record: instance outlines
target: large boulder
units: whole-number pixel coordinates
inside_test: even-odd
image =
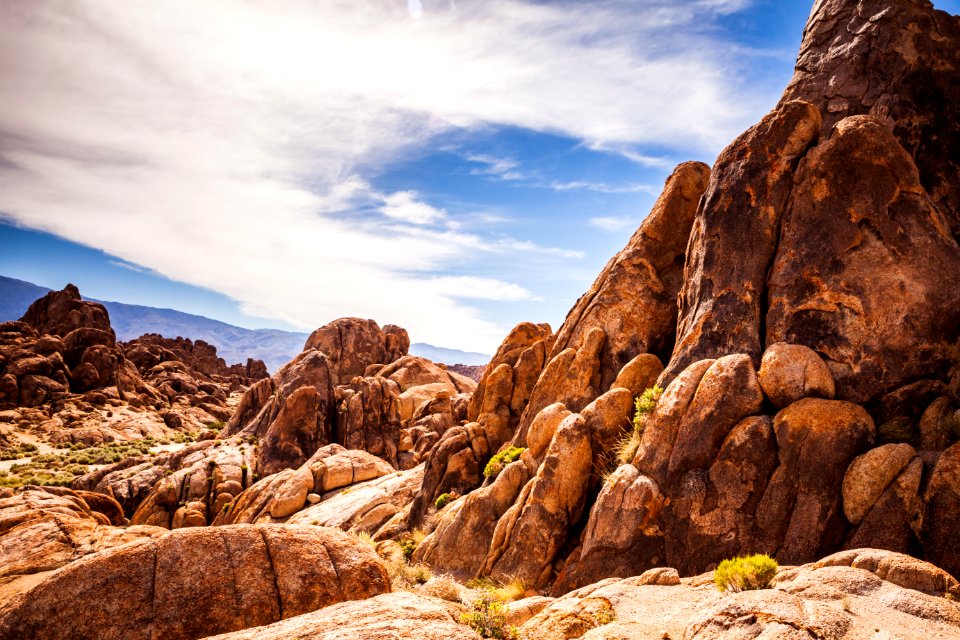
[[[108,314],[104,306],[98,303],[82,300],[79,291],[75,285],[69,284],[61,291],[52,291],[32,303],[20,320],[36,328],[40,334],[50,334],[60,336],[65,336],[74,330],[82,327],[102,330],[113,334]]]
[[[314,331],[308,338],[304,347],[304,351],[315,349],[325,354],[331,362],[331,372],[335,384],[345,384],[354,376],[363,375],[367,367],[372,364],[388,364],[407,354],[410,342],[406,331],[394,325],[388,325],[382,329],[374,320],[355,318],[340,318]]]
[[[776,407],[782,408],[804,397],[817,397],[833,399],[835,394],[835,383],[828,367],[815,351],[802,345],[793,345],[785,343],[776,343],[769,346],[763,355],[758,373],[759,382],[765,394]]]
[[[319,448],[305,464],[296,469],[287,469],[262,479],[246,489],[221,509],[213,523],[217,525],[282,522],[308,505],[308,497],[312,494],[319,496],[358,483],[392,474],[395,470],[381,459],[362,450],[348,450],[335,444]]]
[[[846,532],[841,501],[843,477],[851,462],[874,441],[875,428],[872,418],[862,407],[845,401],[806,398],[792,404],[778,413],[774,421],[779,463],[756,510],[757,523],[761,531],[761,549],[774,554],[781,562],[794,564],[811,561],[838,548]]]
[[[52,571],[88,555],[145,537],[159,537],[166,534],[166,530],[154,527],[134,526],[123,528],[124,520],[118,503],[105,495],[56,487],[28,487],[0,498],[0,604],[42,580]]]
[[[766,333],[768,342],[787,342],[806,345],[824,356],[836,382],[837,397],[862,404],[919,378],[945,377],[957,361],[960,341],[960,286],[954,274],[960,273],[960,248],[950,233],[948,221],[924,188],[911,155],[898,143],[890,122],[874,116],[854,116],[838,122],[828,140],[809,152],[797,172],[795,192],[782,222],[778,252],[770,270]]]
[[[377,555],[367,546],[342,532],[315,527],[266,525],[238,525],[230,527],[181,530],[157,539],[140,540],[81,559],[60,570],[6,605],[0,612],[0,638],[149,640],[158,637],[187,640],[271,623],[347,600],[360,600],[390,591],[389,578]]]
[[[931,474],[923,496],[924,506],[922,540],[927,558],[960,579],[960,548],[957,544],[958,533],[957,524],[960,511],[960,442],[945,450],[939,458]]]

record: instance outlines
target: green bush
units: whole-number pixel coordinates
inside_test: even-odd
[[[495,477],[509,464],[518,459],[526,448],[511,446],[495,455],[489,460],[484,469],[484,475],[487,477]]]
[[[507,612],[506,604],[491,591],[487,591],[472,602],[472,611],[461,615],[460,621],[474,629],[482,638],[492,638],[504,640],[518,638],[518,628],[506,624]]]
[[[774,559],[765,554],[757,554],[749,556],[723,560],[715,571],[714,580],[715,584],[720,591],[736,592],[768,588],[771,581],[776,574],[779,565]]]
[[[655,385],[647,389],[639,396],[635,399],[635,412],[633,422],[634,432],[641,436],[645,428],[648,417],[654,410],[664,390]]]
[[[455,498],[449,493],[444,493],[437,497],[435,502],[435,506],[437,510],[441,510]]]

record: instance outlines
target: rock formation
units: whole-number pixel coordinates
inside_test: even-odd
[[[372,550],[355,539],[334,530],[315,527],[246,525],[220,528],[179,530],[157,539],[142,539],[74,562],[11,601],[0,612],[0,638],[106,638],[149,639],[159,637],[188,640],[261,625],[306,613],[337,602],[368,598],[390,590],[388,575]],[[123,585],[123,597],[117,597],[117,585]]]
[[[842,548],[877,547],[922,555],[955,572],[959,557],[946,543],[958,508],[955,467],[960,375],[960,248],[955,240],[957,163],[950,150],[960,124],[941,115],[957,106],[959,21],[920,0],[876,0],[858,3],[825,0],[816,4],[807,28],[796,74],[781,103],[722,152],[710,173],[702,165],[684,164],[671,176],[650,217],[576,305],[541,357],[534,352],[528,324],[515,328],[491,363],[471,403],[470,424],[448,432],[428,457],[423,486],[411,509],[410,526],[429,521],[434,528],[416,557],[462,577],[521,575],[530,584],[559,593],[611,576],[627,577],[664,564],[690,576],[737,554],[764,551],[787,563],[806,563]],[[665,390],[645,424],[631,465],[610,465],[615,449],[630,438],[631,400],[656,380]],[[432,501],[447,488],[473,490],[482,464],[507,444],[524,451],[519,460],[429,520]],[[518,376],[521,349],[529,349],[532,375]],[[510,437],[490,438],[491,424]],[[669,360],[661,373],[656,355]]]

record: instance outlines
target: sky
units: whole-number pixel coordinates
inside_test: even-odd
[[[311,330],[341,316],[367,317],[408,328],[413,341],[491,353],[514,324],[527,320],[559,326],[568,310],[644,219],[674,165],[691,158],[711,163],[724,146],[773,107],[790,77],[810,2],[773,0],[613,0],[554,2],[526,0],[164,0],[5,0],[0,6],[0,273],[57,289],[72,281],[89,297],[177,309],[248,327]],[[936,6],[957,13],[960,0],[941,0]]]

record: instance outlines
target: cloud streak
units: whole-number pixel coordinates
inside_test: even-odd
[[[698,20],[739,9],[744,2],[713,0],[544,4],[519,0],[437,3],[348,0],[254,2],[167,0],[161,10],[149,0],[9,0],[0,27],[0,209],[13,221],[92,246],[171,278],[223,292],[246,305],[309,328],[343,315],[361,315],[406,326],[416,338],[491,352],[506,330],[462,298],[525,300],[532,296],[521,286],[500,280],[463,280],[462,266],[492,253],[516,252],[518,270],[527,256],[560,260],[581,257],[582,252],[500,234],[460,233],[448,212],[411,189],[383,193],[370,185],[378,173],[409,150],[424,147],[439,134],[459,128],[505,125],[569,135],[590,145],[631,149],[648,143],[712,152],[751,117],[749,94],[734,87],[734,67],[716,36],[695,26]],[[506,159],[476,157],[481,170],[508,181],[519,170]]]

